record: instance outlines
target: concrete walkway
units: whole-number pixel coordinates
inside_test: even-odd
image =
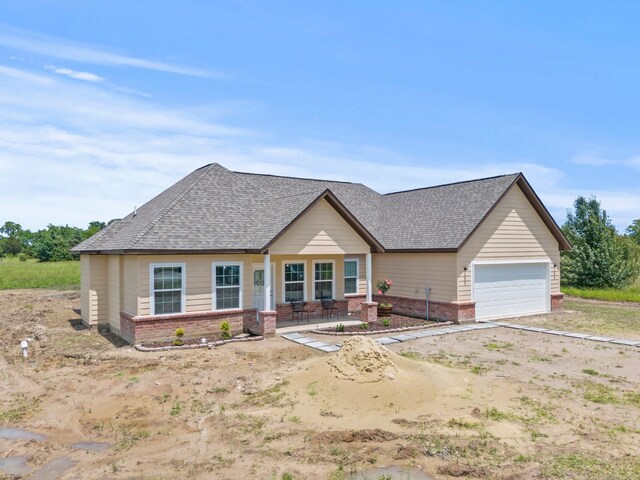
[[[441,328],[430,328],[426,330],[412,331],[376,338],[375,341],[382,345],[403,342],[420,338],[451,334],[461,332],[502,327],[518,330],[586,340],[635,347],[640,347],[640,341],[601,336],[590,334],[563,331],[523,325],[514,324],[506,322],[483,322],[474,324],[452,325]],[[301,333],[294,332],[281,334],[282,338],[328,353],[340,351],[341,343],[327,343],[310,338]]]

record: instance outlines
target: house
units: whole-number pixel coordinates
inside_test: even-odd
[[[387,296],[394,305],[394,312],[425,317],[428,303],[430,318],[463,322],[547,312],[562,308],[559,265],[560,252],[571,246],[524,176],[520,173],[381,195],[362,184],[235,172],[213,163],[193,172],[133,212],[72,249],[81,256],[81,317],[87,325],[106,326],[131,344],[173,338],[175,329],[182,326],[189,337],[217,335],[222,320],[228,321],[234,334],[247,330],[274,335],[276,320],[289,316],[291,300],[307,300],[312,314],[319,313],[319,298],[335,298],[341,315],[358,311],[364,320],[375,320],[375,304],[381,299],[371,288],[377,279],[392,279],[395,283]]]

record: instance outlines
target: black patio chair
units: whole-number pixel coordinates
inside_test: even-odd
[[[291,319],[292,321],[297,318],[298,324],[305,313],[306,313],[307,317],[307,324],[309,321],[309,310],[306,308],[307,302],[303,301],[291,301]]]
[[[327,319],[328,321],[335,310],[336,320],[340,319],[339,318],[339,314],[338,309],[335,305],[337,300],[331,299],[322,299],[321,301],[322,309],[321,318],[324,318],[325,312],[327,315]]]

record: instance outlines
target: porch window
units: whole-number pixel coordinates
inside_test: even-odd
[[[185,269],[184,264],[150,264],[151,308],[151,315],[157,315],[179,313],[184,312],[184,301]]]
[[[344,261],[344,294],[354,294],[358,293],[358,279],[359,263],[358,259],[349,259]]]
[[[242,302],[242,263],[213,263],[213,282],[214,286],[213,293],[213,309],[218,310],[237,309],[241,308]]]
[[[314,262],[314,299],[318,300],[334,298],[334,291],[333,287],[334,283],[334,262]]]
[[[284,301],[287,302],[304,300],[304,285],[305,263],[284,263]]]

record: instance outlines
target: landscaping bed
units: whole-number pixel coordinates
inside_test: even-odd
[[[330,328],[323,328],[315,330],[313,332],[324,334],[347,334],[351,335],[358,334],[364,334],[383,333],[406,330],[407,329],[415,329],[424,328],[441,324],[436,322],[413,317],[395,314],[391,314],[389,317],[379,318],[377,322],[372,322],[368,323],[364,322],[354,325],[340,325]]]
[[[228,343],[254,341],[263,340],[264,336],[258,336],[247,334],[243,334],[241,335],[227,339],[211,340],[203,342],[199,339],[183,339],[182,344],[176,345],[174,341],[142,343],[134,346],[138,351],[159,351],[179,349],[210,348]]]

